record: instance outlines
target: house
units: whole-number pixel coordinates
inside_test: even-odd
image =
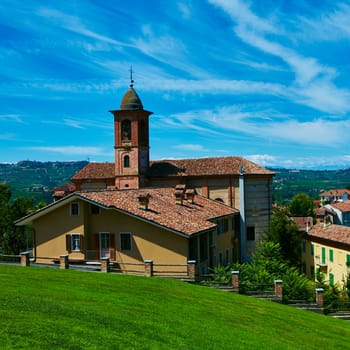
[[[302,240],[302,260],[303,272],[310,278],[314,279],[316,274],[321,271],[326,281],[332,284],[338,284],[342,287],[349,276],[350,258],[350,227],[342,226],[340,225],[319,223],[315,225],[308,231],[304,232]]]
[[[350,226],[350,200],[345,200],[345,201],[330,203],[332,204],[326,204],[325,207],[329,210],[334,213],[333,218],[333,223],[346,226]]]
[[[32,224],[36,232],[36,256],[50,256],[69,252],[71,258],[87,260],[108,254],[117,260],[129,258],[133,261],[142,262],[143,258],[172,263],[195,257],[204,266],[208,266],[240,260],[247,261],[266,230],[272,213],[272,180],[274,173],[242,157],[223,157],[150,161],[149,118],[152,112],[145,110],[139,97],[135,90],[131,81],[130,87],[123,97],[119,110],[112,110],[114,121],[114,162],[90,163],[71,178],[76,192],[70,193],[61,190],[55,192],[55,202],[30,216],[17,221],[17,225]],[[80,238],[85,242],[78,251],[69,250]],[[132,246],[138,251],[126,253],[122,241],[128,247]],[[148,204],[148,208],[140,209],[140,198]],[[109,236],[109,253],[100,251],[108,242]],[[101,214],[97,216],[91,212],[94,208],[100,208]],[[194,197],[194,204],[184,199]],[[67,242],[62,238],[71,236],[71,242],[67,237]],[[222,231],[229,233],[225,236],[221,236]],[[193,228],[188,230],[186,223]],[[95,233],[96,243],[92,238]],[[176,197],[177,205],[173,204]],[[76,223],[70,223],[74,219]]]
[[[350,196],[350,190],[346,189],[334,189],[332,190],[331,190],[323,192],[320,194],[321,202],[326,203],[340,202],[348,200]]]

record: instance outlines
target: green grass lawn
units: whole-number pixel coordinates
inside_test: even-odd
[[[350,349],[350,323],[279,304],[167,279],[53,269],[49,268],[27,267],[0,265],[0,349],[214,349]]]

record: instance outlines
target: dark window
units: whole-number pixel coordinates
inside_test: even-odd
[[[146,141],[146,132],[145,121],[143,120],[141,120],[140,125],[140,141],[141,143],[145,143]]]
[[[70,215],[73,216],[78,216],[80,214],[79,209],[79,203],[71,203],[70,206]]]
[[[221,219],[223,220],[219,220],[217,224],[218,225],[217,230],[218,234],[220,234],[224,233],[228,231],[228,219]]]
[[[122,134],[122,141],[130,141],[131,139],[131,124],[130,120],[125,120],[123,121],[122,122],[121,130]]]
[[[254,241],[255,239],[255,228],[254,226],[250,226],[248,227],[247,228],[247,241]]]
[[[98,205],[91,204],[91,214],[95,215],[99,215],[100,213],[100,207],[96,206]]]
[[[70,234],[66,235],[66,248],[68,252],[78,252],[82,250],[83,240],[83,236],[79,234],[73,233],[74,234]]]
[[[125,168],[129,168],[130,166],[130,158],[127,154],[125,157],[124,155],[124,166]]]
[[[120,247],[122,251],[126,251],[131,250],[131,233],[120,233]]]
[[[200,242],[200,260],[201,262],[204,261],[208,259],[208,238],[206,234],[199,236]]]

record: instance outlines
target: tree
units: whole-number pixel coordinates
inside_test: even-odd
[[[315,217],[314,208],[314,203],[312,198],[306,194],[304,193],[299,193],[294,196],[288,206],[289,207],[290,215],[293,217]]]
[[[289,212],[287,208],[276,207],[273,211],[273,215],[270,221],[268,229],[266,232],[266,239],[280,245],[282,254],[284,259],[290,263],[291,265],[298,266],[300,265],[300,253],[301,237],[298,231],[298,227],[296,223],[289,217]]]
[[[15,226],[14,221],[26,215],[26,214],[34,208],[33,199],[31,199],[20,197],[16,198],[12,203],[10,202],[11,196],[11,192],[9,186],[6,184],[0,184],[0,245],[6,254],[18,254],[27,248],[27,231],[25,227],[19,227]]]

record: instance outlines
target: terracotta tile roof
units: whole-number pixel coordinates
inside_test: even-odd
[[[88,164],[74,175],[71,179],[72,181],[76,180],[93,179],[107,179],[114,178],[114,163],[108,162],[101,163],[97,163],[93,162]]]
[[[199,176],[222,175],[239,175],[242,166],[245,174],[265,174],[272,175],[275,173],[241,157],[214,157],[212,158],[183,159],[181,160],[169,160],[151,161],[148,173],[150,177],[184,176]]]
[[[67,183],[64,184],[59,186],[53,189],[52,192],[59,192],[70,193],[75,191],[76,189],[75,185]]]
[[[327,214],[336,215],[336,213],[330,208],[323,206],[315,210],[316,217],[317,216],[325,216]]]
[[[113,190],[90,192],[76,192],[76,194],[83,199],[87,199],[101,205],[111,208],[115,207],[120,210],[131,214],[156,224],[186,235],[191,235],[206,230],[214,228],[216,225],[208,220],[235,213],[239,211],[223,204],[195,194],[193,205],[191,202],[184,200],[182,205],[176,204],[174,192],[175,188],[144,188],[141,190]],[[148,210],[142,209],[139,201],[139,197],[143,197],[149,194]]]
[[[325,240],[337,243],[341,243],[343,244],[350,245],[350,227],[339,225],[331,224],[326,226],[323,224],[319,224],[314,226],[310,230],[305,236],[306,237],[313,238]]]
[[[350,190],[346,189],[334,189],[332,190],[331,190],[324,192],[319,195],[322,197],[332,197],[336,196],[339,197],[346,193],[349,195],[350,195]]]
[[[350,200],[346,200],[348,201],[340,202],[332,203],[331,206],[332,207],[337,209],[343,212],[349,212],[350,210]]]
[[[302,230],[306,230],[304,229],[311,228],[313,225],[313,218],[311,217],[292,217],[292,220],[297,224],[299,229]]]

